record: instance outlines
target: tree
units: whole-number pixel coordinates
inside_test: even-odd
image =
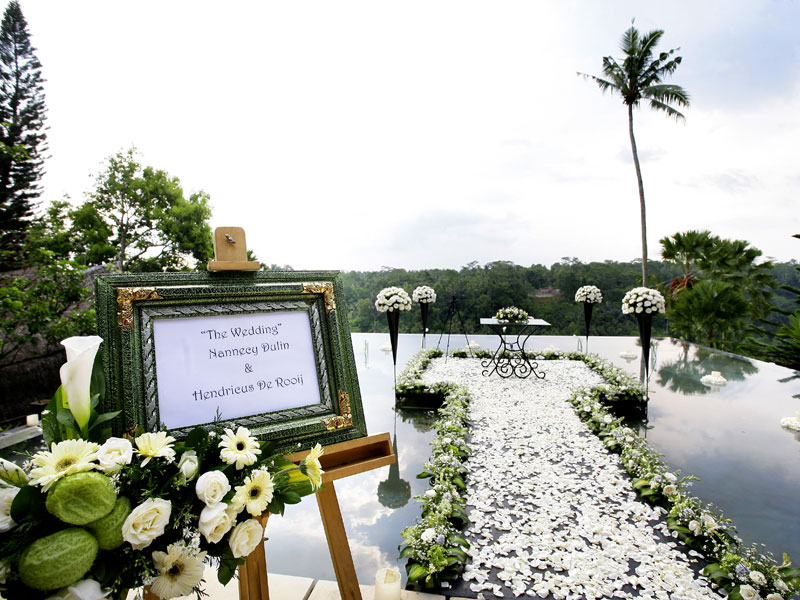
[[[670,237],[665,237],[660,240],[662,247],[662,258],[667,261],[672,262],[682,267],[683,271],[682,277],[673,279],[670,285],[670,297],[684,289],[691,289],[694,283],[699,277],[697,264],[706,256],[712,246],[712,238],[709,231],[696,231],[692,230],[684,233],[679,232]]]
[[[40,194],[38,183],[43,173],[43,155],[46,150],[46,135],[44,129],[44,119],[46,111],[40,64],[31,45],[26,21],[16,0],[11,0],[5,11],[0,32],[0,231],[0,265],[6,268],[15,263],[15,255],[21,247],[32,211],[32,203]]]
[[[109,158],[106,167],[96,178],[96,186],[84,204],[72,209],[68,202],[54,202],[43,216],[34,223],[29,233],[27,246],[32,254],[39,248],[54,252],[59,258],[74,258],[77,263],[88,266],[113,262],[121,272],[176,270],[187,268],[189,256],[202,265],[213,257],[212,233],[208,221],[211,215],[208,195],[202,191],[185,198],[179,179],[170,176],[164,171],[142,166],[137,158],[135,148]]]
[[[665,112],[669,116],[681,121],[685,117],[672,104],[683,107],[689,105],[689,94],[679,85],[663,83],[664,78],[672,74],[681,62],[683,57],[673,55],[680,48],[654,54],[655,48],[663,34],[663,30],[655,30],[641,36],[638,30],[632,25],[621,37],[620,48],[626,57],[621,63],[609,55],[603,58],[603,78],[579,73],[584,78],[594,81],[603,92],[609,91],[619,94],[627,108],[629,134],[639,193],[640,205],[642,249],[642,285],[647,285],[647,245],[645,199],[643,182],[633,127],[633,109],[638,108],[642,100],[648,100],[652,109]]]

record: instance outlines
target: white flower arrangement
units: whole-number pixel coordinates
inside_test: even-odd
[[[266,511],[282,512],[285,504],[315,491],[321,483],[320,446],[315,447],[298,466],[269,451],[269,444],[256,440],[245,427],[223,430],[216,422],[207,429],[197,426],[180,442],[165,432],[138,432],[133,444],[127,439],[97,435],[97,441],[64,438],[79,435],[85,428],[75,417],[75,426],[69,428],[73,397],[82,419],[84,409],[76,392],[70,398],[70,409],[62,406],[63,387],[58,390],[42,424],[48,449],[36,453],[25,468],[0,460],[0,571],[7,573],[0,581],[0,594],[8,598],[78,597],[83,598],[124,597],[126,590],[151,584],[151,592],[164,600],[196,592],[199,598],[202,594],[203,560],[208,557],[217,561],[219,581],[225,585],[263,537],[263,525],[255,517]],[[87,423],[112,415],[97,415],[90,404]],[[80,368],[92,373],[93,361],[84,361]],[[102,584],[91,578],[93,573],[103,573]],[[17,524],[10,515],[23,516]],[[82,377],[72,371],[69,377]]]
[[[494,317],[497,321],[502,322],[514,323],[517,322],[526,322],[530,315],[525,311],[516,307],[512,306],[510,307],[505,307],[498,310]]]
[[[782,418],[780,422],[781,426],[791,431],[800,432],[800,411],[798,411],[794,417],[788,417]]]
[[[397,287],[388,287],[381,290],[376,297],[375,306],[379,312],[406,311],[410,310],[412,305],[412,299],[404,289]]]
[[[704,376],[700,379],[701,383],[707,386],[714,386],[718,387],[727,384],[727,380],[723,377],[719,371],[711,371],[713,372]]]
[[[622,301],[622,314],[656,314],[665,312],[665,300],[662,294],[657,290],[644,287],[638,287],[630,290],[626,293]]]
[[[601,290],[597,287],[593,285],[585,285],[578,289],[575,294],[575,302],[580,302],[594,304],[601,303],[603,299]]]
[[[435,292],[432,287],[423,285],[415,288],[412,293],[412,301],[419,303],[435,303],[437,297]]]

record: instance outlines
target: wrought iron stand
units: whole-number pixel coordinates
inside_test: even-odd
[[[495,373],[504,378],[515,376],[519,378],[527,378],[532,374],[539,379],[545,379],[545,373],[536,370],[540,367],[537,362],[531,362],[525,352],[525,345],[530,337],[542,328],[551,324],[541,319],[530,319],[526,322],[509,323],[505,322],[499,322],[495,319],[480,319],[481,325],[488,325],[500,338],[500,344],[491,358],[482,360],[481,365],[484,369],[482,375],[488,377]]]

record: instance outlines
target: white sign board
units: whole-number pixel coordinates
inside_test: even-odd
[[[170,429],[212,422],[218,410],[223,420],[238,418],[321,403],[309,314],[305,310],[251,314],[156,319],[153,323],[159,412],[160,420]]]

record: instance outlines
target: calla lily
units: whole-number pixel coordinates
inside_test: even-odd
[[[68,406],[84,436],[87,434],[91,410],[91,395],[90,390],[92,371],[96,354],[103,339],[98,336],[78,336],[65,339],[60,343],[65,347],[67,355],[67,362],[60,368],[60,376],[64,393]]]
[[[22,487],[28,484],[28,477],[24,470],[14,463],[0,457],[0,479],[12,486]]]

